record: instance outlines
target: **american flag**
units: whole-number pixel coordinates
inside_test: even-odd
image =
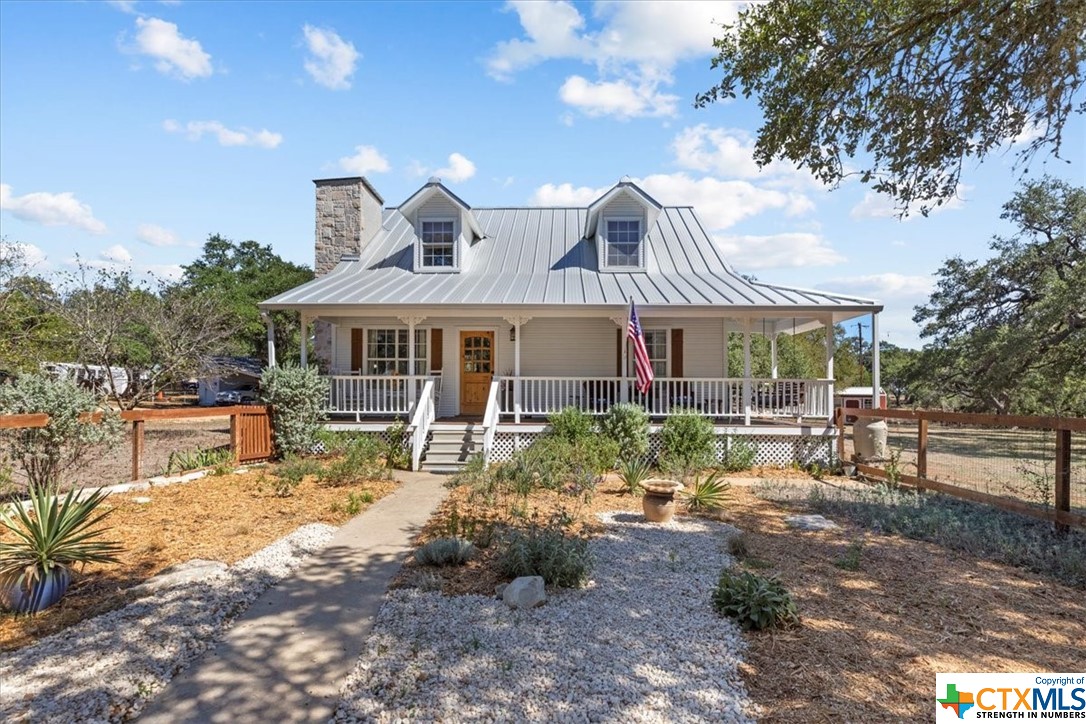
[[[638,392],[645,394],[649,388],[654,378],[652,366],[648,353],[642,328],[638,319],[634,302],[631,300],[627,331],[627,336],[632,342],[634,352]]]

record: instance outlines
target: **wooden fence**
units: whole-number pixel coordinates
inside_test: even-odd
[[[837,450],[839,459],[846,460],[845,417],[915,422],[917,427],[915,475],[897,472],[900,482],[919,488],[936,491],[964,499],[987,504],[1011,511],[1052,521],[1060,527],[1069,526],[1086,527],[1086,515],[1072,510],[1072,433],[1086,433],[1086,418],[1034,417],[979,414],[916,410],[837,408],[835,415],[837,430]],[[1038,505],[1004,495],[996,495],[957,484],[952,480],[938,480],[929,478],[929,427],[932,422],[946,425],[986,428],[1011,428],[1030,431],[1050,431],[1054,438],[1054,473],[1052,506]],[[889,478],[887,469],[856,461],[857,470],[866,475],[885,480]]]
[[[263,406],[234,406],[228,407],[153,409],[127,410],[120,413],[121,420],[132,425],[132,481],[142,478],[143,459],[145,450],[144,437],[146,423],[150,421],[178,420],[223,417],[230,416],[230,447],[236,463],[252,462],[270,458],[273,453],[270,414],[270,408]],[[22,415],[0,415],[0,429],[45,427],[50,418],[45,414],[26,414]],[[101,413],[88,416],[93,421],[101,420]]]

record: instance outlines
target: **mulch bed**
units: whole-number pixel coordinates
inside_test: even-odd
[[[173,564],[197,558],[234,563],[306,524],[321,522],[338,526],[351,517],[347,512],[349,495],[370,491],[375,502],[396,488],[395,481],[368,481],[336,487],[318,484],[310,475],[287,498],[274,495],[274,466],[251,469],[248,473],[206,477],[190,482],[154,487],[150,490],[110,496],[103,505],[113,507],[113,512],[103,523],[110,528],[108,539],[122,542],[125,550],[118,565],[88,565],[83,575],[77,575],[68,593],[59,604],[33,617],[0,614],[0,651],[20,648],[40,638],[122,605],[127,601],[125,591]],[[140,497],[151,498],[151,503],[136,503]],[[370,506],[360,503],[360,511]]]

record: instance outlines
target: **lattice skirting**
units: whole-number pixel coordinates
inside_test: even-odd
[[[372,436],[378,440],[382,445],[388,445],[390,441],[390,437],[386,431],[353,431],[353,434],[359,436]],[[311,454],[323,454],[327,452],[323,440],[314,444],[311,450]],[[403,446],[406,450],[411,448],[411,441],[410,437],[406,437]]]
[[[721,435],[717,437],[716,451],[718,460],[723,461],[727,447],[733,440],[747,440],[755,446],[755,465],[787,466],[797,463],[803,465],[814,463],[828,466],[833,462],[835,452],[834,440],[831,436],[758,434],[754,435]],[[490,458],[493,463],[510,460],[515,451],[529,446],[544,433],[538,432],[496,432]],[[662,438],[657,432],[649,435],[649,456],[655,462],[662,450]]]

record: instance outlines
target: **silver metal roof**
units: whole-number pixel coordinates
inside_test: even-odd
[[[335,311],[326,307],[366,307],[374,305],[487,305],[547,307],[627,305],[631,297],[639,306],[719,307],[753,310],[866,313],[883,309],[874,300],[748,281],[733,271],[690,207],[665,207],[647,235],[649,266],[648,272],[598,272],[596,241],[583,238],[587,208],[530,208],[476,208],[472,211],[486,236],[467,247],[458,273],[413,273],[413,248],[417,239],[410,221],[396,209],[385,209],[382,229],[355,260],[342,260],[331,273],[262,302],[262,309],[310,308],[329,314]]]

